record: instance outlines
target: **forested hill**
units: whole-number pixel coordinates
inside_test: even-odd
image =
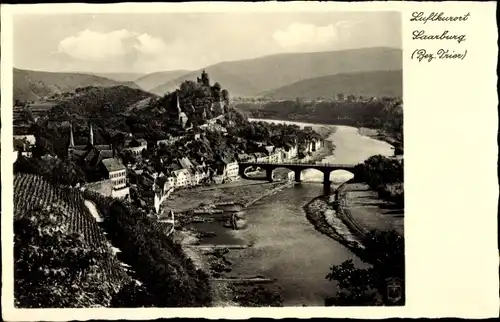
[[[289,99],[302,98],[306,99],[329,98],[334,98],[339,94],[369,97],[380,97],[384,96],[393,97],[402,97],[402,70],[396,71],[382,71],[366,72],[332,75],[304,80],[263,93],[261,96],[271,99]]]
[[[50,118],[54,121],[59,121],[68,120],[73,116],[94,119],[100,119],[104,120],[111,117],[127,112],[133,105],[143,100],[150,98],[156,98],[157,96],[139,89],[133,89],[127,86],[97,87],[90,86],[78,89],[73,97],[64,101],[59,104],[54,106],[50,112]]]
[[[97,86],[108,87],[120,85],[126,86],[132,88],[139,88],[134,82],[121,82],[93,75],[76,73],[59,73],[25,70],[14,68],[13,75],[13,93],[15,101],[24,102],[32,101],[39,102],[52,96],[67,92],[72,92],[79,88],[89,86]]]
[[[393,48],[377,47],[325,52],[279,54],[239,61],[223,62],[203,68],[213,78],[224,84],[233,97],[238,96],[255,96],[264,92],[297,82],[301,80],[343,73],[352,73],[374,71],[402,70],[402,50]],[[202,72],[197,70],[159,86],[150,91],[159,94],[163,94],[176,88],[185,80],[192,80]]]

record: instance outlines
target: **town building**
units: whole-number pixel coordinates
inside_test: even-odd
[[[89,131],[89,140],[87,144],[81,145],[75,145],[74,140],[72,124],[70,124],[70,137],[68,147],[68,158],[75,161],[84,163],[88,164],[92,166],[98,166],[101,161],[105,159],[112,158],[116,155],[112,145],[95,145],[94,142],[92,124],[90,124]]]
[[[297,157],[298,153],[298,147],[296,143],[286,143],[284,148],[284,152],[285,158],[289,160],[294,158]]]
[[[251,154],[243,153],[239,153],[237,157],[240,162],[255,162],[256,160],[255,155]]]
[[[143,150],[147,150],[147,141],[143,139],[137,139],[139,140],[134,140],[130,142],[127,145],[123,150],[125,151],[129,151],[134,155],[136,156],[141,155],[141,154]]]
[[[314,139],[312,139],[312,140],[306,143],[306,152],[310,152],[309,153],[317,151],[323,147],[324,143],[322,140]]]
[[[191,180],[190,175],[188,170],[184,169],[180,169],[178,170],[174,170],[173,173],[175,180],[175,187],[178,188],[185,187],[191,184]]]
[[[281,148],[273,148],[273,150],[269,153],[268,158],[270,163],[278,163],[282,161],[283,157],[283,152]]]
[[[25,157],[31,157],[32,155],[32,149],[35,147],[36,141],[35,137],[32,135],[16,135],[14,136],[13,137],[13,143],[14,149],[16,152],[16,154],[19,154]]]
[[[183,137],[181,136],[173,136],[169,135],[169,137],[164,139],[158,140],[156,142],[158,146],[162,145],[163,144],[168,146],[169,145],[173,144],[178,141]]]
[[[33,146],[36,144],[36,139],[34,135],[30,134],[26,135],[13,135],[13,139],[16,140],[18,140],[25,141],[28,145]]]
[[[108,159],[105,159],[101,161],[107,173],[107,177],[111,180],[113,189],[112,194],[112,198],[124,198],[129,196],[129,188],[127,182],[126,168],[120,160],[116,158],[112,158]]]
[[[221,159],[222,165],[222,169],[221,174],[223,175],[224,179],[228,179],[232,180],[236,179],[239,175],[239,166],[237,161],[227,157],[222,157]]]
[[[255,152],[254,154],[255,158],[255,162],[260,163],[264,163],[269,162],[269,156],[262,152]]]

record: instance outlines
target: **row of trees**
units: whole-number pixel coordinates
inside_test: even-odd
[[[244,118],[237,112],[231,109],[220,122],[220,125],[227,129],[227,136],[217,131],[208,131],[197,140],[195,140],[191,137],[187,137],[176,142],[170,146],[161,145],[157,148],[152,146],[148,151],[147,154],[154,159],[157,172],[164,171],[178,159],[185,157],[210,165],[216,162],[222,157],[228,157],[235,160],[240,153],[267,152],[263,146],[268,145],[273,145],[277,147],[285,147],[287,143],[294,144],[296,142],[300,145],[315,138],[320,139],[319,135],[311,129],[307,130],[301,129],[297,126],[280,124],[270,124],[262,122],[250,122]],[[260,147],[256,142],[264,144]],[[132,158],[128,154],[127,159]]]
[[[26,173],[40,175],[48,181],[54,184],[73,186],[79,183],[86,183],[86,174],[84,169],[73,162],[69,160],[48,157],[42,158],[39,157],[29,158],[19,155],[13,167],[14,173]]]
[[[358,249],[357,253],[362,260],[372,266],[364,269],[356,268],[352,260],[348,260],[339,265],[335,265],[330,268],[330,272],[326,276],[327,280],[338,282],[336,297],[328,299],[329,305],[344,306],[400,305],[404,305],[405,301],[405,266],[404,237],[393,231],[371,231],[364,237],[363,242],[365,249]],[[389,294],[391,280],[399,281],[399,289],[395,289],[393,294]]]
[[[336,297],[328,300],[331,305],[346,306],[391,305],[405,305],[405,286],[404,282],[405,274],[404,237],[393,231],[370,231],[362,240],[365,249],[355,249],[355,251],[362,260],[372,266],[365,269],[356,268],[352,260],[346,261],[340,265],[332,266],[326,278],[330,280],[335,280],[338,284]],[[360,179],[365,182],[383,198],[395,202],[399,207],[404,207],[404,167],[403,160],[376,155],[366,160],[355,172],[360,174]],[[399,283],[399,289],[394,290],[396,294],[389,294],[391,280],[396,279]]]
[[[377,155],[369,158],[363,164],[359,165],[359,172],[362,176],[362,180],[368,184],[371,189],[378,192],[380,197],[395,202],[399,207],[404,207],[404,160],[402,159],[388,158],[381,155]]]

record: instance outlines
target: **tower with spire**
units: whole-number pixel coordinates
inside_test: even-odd
[[[185,128],[188,118],[186,114],[186,113],[183,112],[180,105],[179,95],[179,91],[176,91],[176,103],[178,119],[178,124],[182,126],[182,128]]]
[[[90,146],[93,146],[94,145],[93,134],[92,124],[90,124],[90,128],[89,141]]]
[[[74,141],[74,137],[73,132],[72,123],[70,123],[70,137],[69,146],[70,148],[74,148],[75,146]]]
[[[179,94],[177,90],[176,95],[176,105],[179,117],[180,117],[181,110],[180,105]]]

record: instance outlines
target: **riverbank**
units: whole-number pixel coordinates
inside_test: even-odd
[[[382,131],[380,130],[373,129],[361,127],[358,129],[360,135],[369,137],[370,138],[381,141],[385,142],[391,145],[395,148],[395,155],[403,155],[403,144],[399,141],[393,137],[388,135]]]
[[[345,221],[339,211],[338,203],[341,202],[340,200],[330,201],[328,196],[322,196],[314,199],[306,205],[304,207],[306,217],[310,223],[314,226],[316,230],[326,235],[340,243],[355,253],[360,248],[364,247],[362,243],[362,236],[354,232]]]
[[[255,181],[249,184],[246,182],[252,180],[246,180],[237,186],[225,187],[220,187],[214,186],[209,189],[205,188],[186,190],[179,193],[166,200],[163,206],[166,209],[172,209],[175,213],[184,212],[207,207],[219,203],[232,203],[240,205],[247,206],[286,187],[291,185],[291,183],[282,181],[274,182],[261,182],[255,185]]]
[[[236,307],[240,306],[251,307],[276,306],[282,306],[282,301],[280,295],[279,287],[271,284],[275,281],[259,275],[241,276],[231,274],[233,263],[225,257],[230,251],[238,251],[238,246],[235,250],[231,249],[231,245],[200,245],[200,241],[203,237],[203,232],[184,228],[177,231],[174,238],[181,246],[184,252],[193,262],[197,269],[203,270],[209,276],[212,301],[212,307]],[[252,245],[241,246],[242,250]]]
[[[252,245],[233,245],[199,244],[204,237],[211,236],[216,233],[186,227],[195,219],[191,211],[202,208],[217,212],[217,204],[233,205],[239,208],[246,208],[261,200],[295,184],[294,182],[280,181],[281,182],[251,183],[244,182],[238,186],[201,188],[187,191],[173,200],[168,200],[168,207],[176,211],[183,210],[185,211],[177,215],[177,226],[174,238],[180,243],[185,254],[194,262],[196,267],[202,270],[210,276],[213,302],[212,306],[217,307],[240,306],[280,306],[281,302],[278,290],[274,286],[266,284],[273,282],[261,276],[231,276],[232,264],[225,256],[229,251],[238,251],[238,247],[243,249]],[[209,221],[215,221],[214,216],[209,214],[205,217]],[[227,229],[229,235],[230,229],[221,227],[222,230]],[[222,222],[215,224],[222,226]]]
[[[374,230],[385,231],[394,230],[403,237],[404,235],[404,209],[396,203],[387,201],[380,198],[377,192],[371,190],[367,184],[361,183],[348,183],[342,186],[345,203],[343,207],[351,220],[367,231]]]
[[[320,232],[339,242],[361,258],[364,258],[362,251],[365,247],[363,240],[367,233],[372,230],[381,231],[386,231],[395,230],[400,236],[404,236],[404,210],[397,207],[392,203],[382,200],[378,197],[376,192],[370,190],[368,185],[360,183],[346,183],[341,185],[336,189],[335,198],[323,196],[314,199],[304,207],[307,218],[316,229]]]

